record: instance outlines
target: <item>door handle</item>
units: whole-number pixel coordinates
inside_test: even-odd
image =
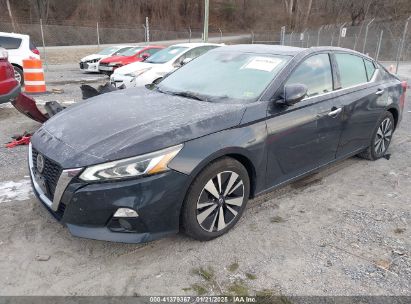
[[[376,93],[375,94],[380,96],[383,95],[384,91],[384,89],[378,89]]]
[[[341,114],[342,108],[342,107],[334,109],[332,111],[328,113],[328,116],[332,117],[336,117],[340,112]]]

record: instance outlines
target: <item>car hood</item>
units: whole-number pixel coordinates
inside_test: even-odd
[[[103,58],[107,57],[107,56],[96,54],[93,54],[89,55],[85,57],[84,56],[81,60],[81,62],[85,62],[86,61],[98,59],[99,60]]]
[[[70,107],[49,120],[33,135],[32,140],[33,147],[65,168],[83,167],[95,164],[139,155],[175,145],[238,125],[245,110],[245,105],[235,104],[210,103],[151,91],[145,88],[134,88],[105,94],[92,98]]]
[[[115,62],[121,62],[129,59],[134,57],[136,56],[119,56],[115,55],[117,56],[113,56],[105,58],[100,62],[108,63]]]
[[[134,72],[144,69],[149,68],[154,68],[160,65],[158,64],[154,64],[143,62],[135,62],[119,68],[114,71],[114,74],[118,74],[123,75]]]

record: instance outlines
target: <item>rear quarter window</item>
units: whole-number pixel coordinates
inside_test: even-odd
[[[355,55],[342,53],[336,53],[335,56],[338,66],[342,88],[346,88],[368,82],[365,66],[363,60],[363,58]]]
[[[7,49],[17,49],[20,47],[22,40],[18,38],[8,37],[0,36],[0,47]]]
[[[368,76],[368,81],[370,81],[376,70],[376,69],[373,62],[369,60],[365,59],[364,58],[364,63],[366,68],[367,78]]]

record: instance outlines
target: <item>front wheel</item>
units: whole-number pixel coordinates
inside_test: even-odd
[[[189,189],[183,206],[182,215],[183,225],[186,233],[190,236],[198,240],[204,241],[213,239],[225,233],[233,227],[241,217],[247,203],[250,191],[250,181],[247,171],[241,163],[231,158],[223,158],[212,163],[207,167],[198,175]]]
[[[24,79],[23,70],[20,68],[16,66],[13,66],[14,70],[14,76],[16,80],[21,84],[19,85],[23,85],[24,83]]]
[[[391,142],[394,129],[394,119],[392,114],[387,111],[378,122],[377,126],[374,130],[372,136],[370,146],[366,150],[359,154],[360,157],[371,160],[377,160],[385,155]]]

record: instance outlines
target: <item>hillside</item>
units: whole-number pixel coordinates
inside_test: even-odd
[[[30,23],[38,23],[41,17],[44,24],[64,24],[89,25],[98,22],[107,27],[134,27],[142,25],[147,15],[150,19],[151,28],[173,30],[187,29],[189,26],[193,29],[202,29],[204,1],[200,0],[74,0],[67,1],[56,0],[0,0],[0,22]],[[275,29],[282,25],[286,25],[291,29],[298,29],[338,22],[349,22],[354,25],[359,23],[365,19],[375,17],[383,19],[395,19],[404,18],[411,14],[411,0],[258,0],[210,0],[210,27],[215,29],[222,28],[228,31]]]

